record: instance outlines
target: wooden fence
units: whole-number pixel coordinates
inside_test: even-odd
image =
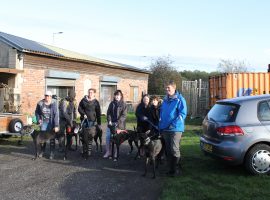
[[[192,81],[182,81],[182,94],[186,100],[187,104],[188,111],[188,115],[192,118],[197,117],[204,117],[208,111],[209,105],[209,89],[208,82],[205,82],[200,79],[197,81],[198,80]]]

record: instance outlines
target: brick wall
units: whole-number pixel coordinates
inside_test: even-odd
[[[114,76],[119,77],[119,81],[116,88],[123,90],[125,100],[130,100],[130,86],[138,86],[139,90],[139,96],[143,90],[143,92],[147,92],[148,78],[148,74],[126,70],[107,67],[88,63],[71,61],[62,59],[39,56],[28,54],[24,55],[24,72],[22,76],[23,80],[21,99],[22,99],[22,113],[34,113],[35,108],[38,101],[43,98],[44,93],[45,89],[45,72],[50,69],[57,70],[62,70],[68,72],[76,72],[80,74],[80,78],[76,80],[75,85],[76,92],[77,96],[76,97],[77,101],[80,101],[84,94],[84,83],[86,79],[91,80],[91,87],[97,89],[96,97],[99,99],[100,93],[100,76]]]
[[[22,78],[23,78],[23,82],[21,92],[21,93],[22,113],[33,113],[35,109],[37,102],[44,97],[45,85],[44,69],[36,68],[38,69],[30,68],[25,68],[24,71]]]

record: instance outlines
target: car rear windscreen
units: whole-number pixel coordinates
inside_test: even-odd
[[[235,121],[235,119],[238,109],[238,105],[232,104],[221,104],[217,103],[219,104],[215,104],[209,112],[208,115],[208,119],[218,122],[231,122]]]

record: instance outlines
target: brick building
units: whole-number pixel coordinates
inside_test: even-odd
[[[108,105],[113,97],[113,92],[117,89],[121,89],[124,95],[124,99],[131,105],[136,105],[140,100],[141,94],[147,92],[148,80],[149,72],[138,68],[110,61],[99,59],[63,49],[43,44],[23,38],[0,32],[0,82],[8,85],[13,96],[13,102],[21,106],[21,112],[31,114],[34,112],[36,104],[44,95],[45,90],[51,90],[56,95],[62,98],[65,97],[70,89],[74,88],[77,94],[76,98],[79,102],[87,92],[88,88],[95,88],[97,91],[96,97],[100,102],[102,108],[102,112],[105,113]],[[4,102],[3,92],[0,87],[0,101]],[[0,113],[3,109],[0,103]]]

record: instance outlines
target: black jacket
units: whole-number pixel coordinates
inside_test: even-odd
[[[160,106],[159,104],[156,108],[154,105],[151,105],[150,109],[151,115],[152,123],[157,126],[159,125],[159,120],[160,116],[159,112],[160,114]]]
[[[65,121],[70,125],[72,125],[72,121],[76,120],[77,116],[77,104],[75,100],[74,101],[70,101],[68,97],[60,101],[59,105],[59,109],[60,121]]]
[[[145,107],[144,104],[145,103],[141,103],[137,106],[135,114],[137,119],[137,127],[138,131],[146,132],[146,131],[151,129],[151,124],[149,122],[145,121],[141,118],[146,117],[148,118],[148,120],[152,121],[151,113],[150,110],[150,106]]]
[[[87,96],[86,96],[80,101],[79,105],[78,110],[81,116],[81,120],[83,119],[84,115],[86,115],[89,121],[93,121],[93,122],[97,121],[97,124],[100,125],[101,125],[101,111],[99,102],[95,99],[91,101],[89,101]]]
[[[120,101],[118,102],[114,100],[109,105],[107,112],[107,122],[117,122],[118,126],[117,128],[124,130],[126,127],[127,108],[126,103],[124,101]]]

